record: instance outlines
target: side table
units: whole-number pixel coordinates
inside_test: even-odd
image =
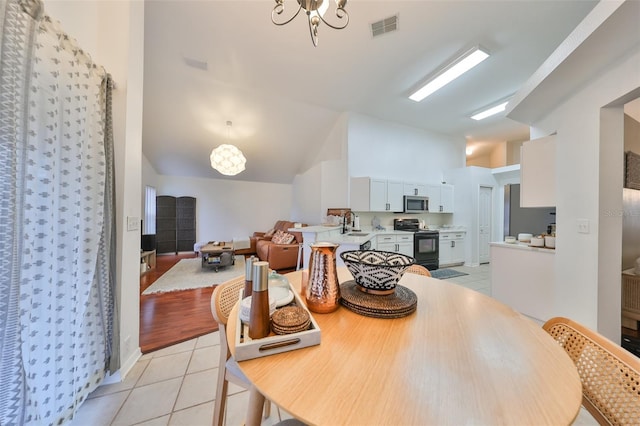
[[[144,275],[148,271],[155,269],[156,265],[156,250],[152,250],[150,251],[143,251],[140,253],[141,265],[146,265],[145,268],[141,267],[140,275]]]

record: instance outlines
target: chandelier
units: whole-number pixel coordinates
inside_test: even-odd
[[[245,170],[246,159],[240,150],[236,146],[229,144],[223,144],[212,150],[210,157],[211,167],[218,171],[223,175],[232,176],[236,175]],[[227,128],[228,140],[232,123],[231,121],[227,121]]]
[[[335,16],[340,20],[345,19],[342,25],[334,25],[326,21],[323,16],[329,8],[328,4],[330,0],[297,0],[299,6],[296,12],[289,18],[282,22],[278,22],[276,18],[282,14],[285,8],[284,4],[284,0],[275,0],[276,4],[271,14],[272,22],[276,25],[281,26],[289,23],[304,9],[308,17],[310,34],[314,46],[317,46],[318,38],[317,30],[321,22],[334,29],[343,29],[349,24],[349,16],[345,9],[347,0],[335,0],[336,6]]]

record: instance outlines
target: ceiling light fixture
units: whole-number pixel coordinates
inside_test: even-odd
[[[497,114],[505,110],[508,103],[508,101],[504,101],[497,105],[484,110],[475,114],[471,116],[471,118],[478,121]]]
[[[489,57],[489,53],[477,45],[463,54],[437,72],[431,77],[417,90],[408,97],[412,100],[419,102],[428,96],[468,71]]]
[[[210,157],[211,167],[218,171],[223,175],[232,176],[236,175],[245,170],[246,159],[241,151],[236,146],[229,144],[223,144],[212,150]],[[227,121],[227,139],[231,139],[229,137],[232,124],[232,121]]]
[[[322,21],[328,26],[334,29],[343,29],[349,24],[349,16],[345,9],[347,0],[335,0],[336,8],[335,14],[339,20],[345,19],[342,25],[334,25],[326,21],[323,17],[329,7],[329,0],[297,0],[299,6],[294,15],[282,22],[278,22],[276,17],[282,14],[285,8],[284,4],[284,0],[275,0],[276,5],[272,11],[271,17],[272,21],[275,25],[281,26],[289,23],[304,9],[308,18],[310,35],[314,46],[317,46],[318,40],[318,27]]]

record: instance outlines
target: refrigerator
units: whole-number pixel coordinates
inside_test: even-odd
[[[549,226],[553,224],[555,229],[555,215],[556,211],[554,207],[526,208],[520,207],[520,184],[505,185],[504,214],[504,236],[513,236],[517,238],[519,233],[530,233],[534,235],[545,234]]]

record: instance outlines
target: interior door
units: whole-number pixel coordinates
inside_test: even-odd
[[[492,232],[491,222],[492,212],[492,187],[480,186],[478,209],[479,227],[478,225],[479,263],[490,263],[490,253],[489,244]]]

